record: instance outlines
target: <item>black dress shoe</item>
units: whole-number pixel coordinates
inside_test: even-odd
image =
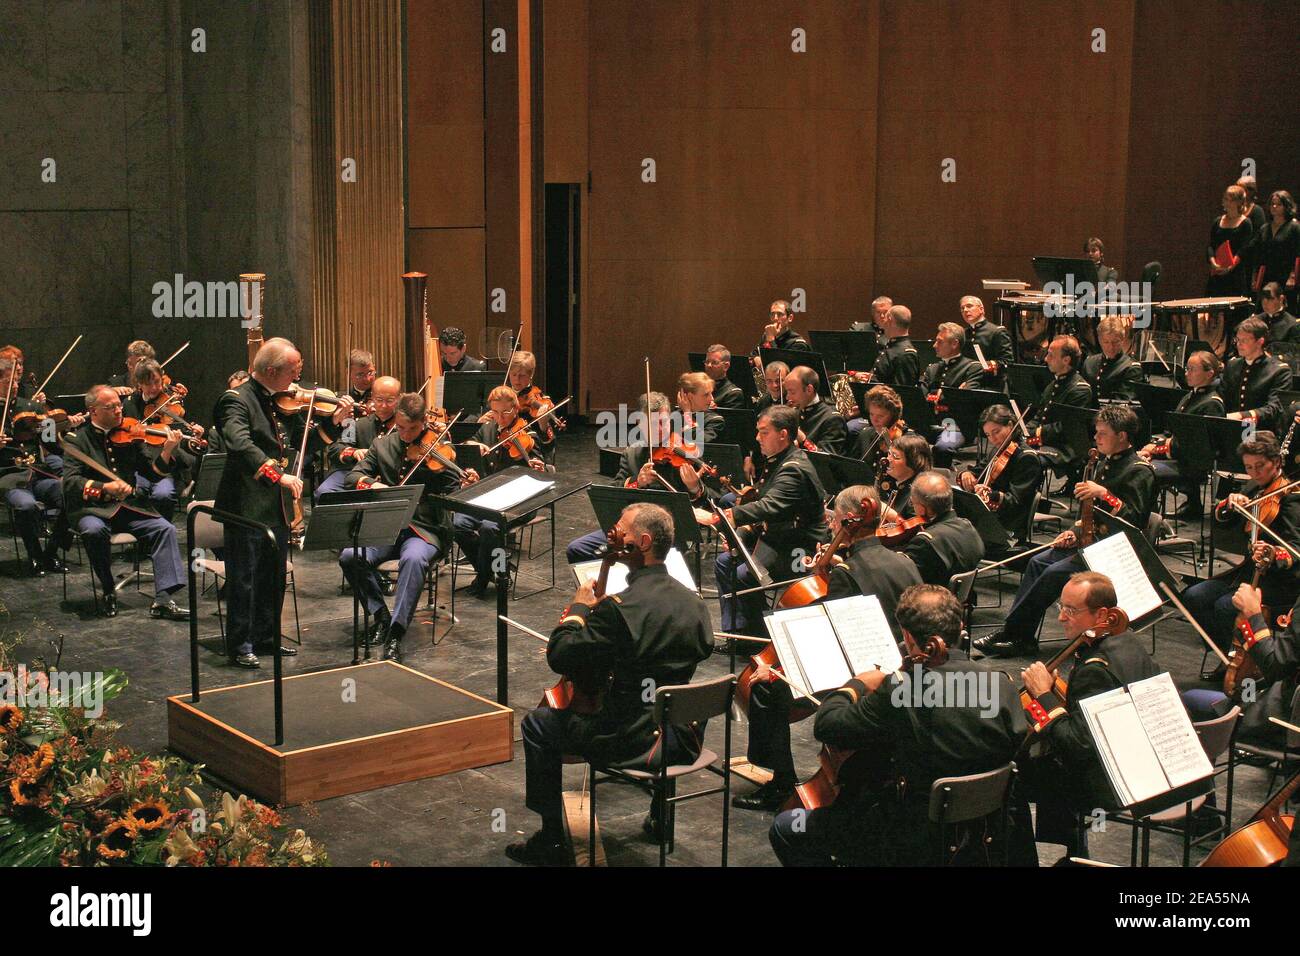
[[[42,577],[46,574],[46,570],[42,561],[35,559],[29,559],[26,563],[27,569],[30,575],[36,577]]]
[[[1037,651],[1037,643],[1009,639],[1002,630],[977,639],[972,642],[973,649],[988,657],[1013,657],[1034,655]]]
[[[232,666],[248,669],[260,669],[260,662],[257,656],[252,653],[236,654],[228,659]]]
[[[103,616],[109,618],[116,617],[118,612],[116,593],[111,592],[104,595],[103,600]]]
[[[794,783],[774,780],[760,786],[750,793],[732,798],[732,806],[740,809],[773,812],[780,810],[794,793]]]
[[[657,818],[653,812],[649,812],[643,820],[642,829],[645,836],[657,844],[661,842],[663,837],[662,828]]]
[[[190,612],[189,608],[178,606],[175,600],[170,599],[163,603],[155,602],[151,605],[149,613],[152,618],[163,618],[173,620],[189,620]]]
[[[66,569],[64,564],[55,554],[47,554],[43,559],[42,564],[45,571],[49,573],[63,573]]]
[[[383,651],[382,660],[390,660],[400,664],[403,660],[401,644],[404,630],[396,626],[391,626],[388,632]]]
[[[376,647],[382,645],[386,638],[387,632],[391,624],[391,615],[384,614],[373,619],[370,627],[367,631],[364,638],[364,645],[368,647]]]
[[[526,841],[508,845],[505,851],[507,856],[514,861],[528,865],[561,867],[571,865],[572,858],[563,841],[551,838],[542,831],[538,831]]]
[[[255,645],[255,653],[271,656],[274,654],[275,650],[274,644],[268,643]],[[287,657],[295,656],[299,653],[297,648],[292,645],[281,644],[280,649],[281,655]]]

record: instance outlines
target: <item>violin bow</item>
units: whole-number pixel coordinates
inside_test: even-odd
[[[68,445],[63,437],[59,436],[58,441],[64,452],[97,472],[112,481],[121,481],[126,484],[130,484],[108,468],[88,455],[76,448]]]
[[[11,366],[10,373],[10,379],[8,387],[6,391],[4,412],[0,415],[0,434],[3,434],[8,421],[10,411],[17,393],[17,385],[18,377],[16,373],[16,368]]]
[[[408,471],[399,483],[399,487],[404,485],[430,457],[437,457],[443,465],[452,468],[463,476],[466,472],[454,463],[446,459],[436,451],[436,446],[449,433],[451,428],[462,415],[463,409],[451,419],[443,430],[434,439],[421,457]]]
[[[164,361],[160,364],[160,368],[164,368],[174,359],[187,349],[191,343],[187,341]]]
[[[147,422],[157,414],[166,410],[166,406],[174,402],[178,401],[178,396],[173,394],[162,402],[147,416],[141,420],[142,424]],[[185,420],[180,418],[180,416],[173,416],[183,422]]]
[[[70,355],[80,342],[84,336],[79,334],[50,372],[37,388],[33,394],[38,394],[42,393],[49,382],[59,370]]]
[[[518,347],[519,341],[522,331],[522,321],[519,329],[512,337],[512,351],[506,365],[504,380],[502,385],[509,385],[510,372]]]
[[[651,455],[653,461],[654,441],[654,430],[651,420],[651,385],[650,362],[648,355],[643,357],[646,383],[646,403],[645,422],[647,442]]]
[[[1256,517],[1240,505],[1234,504],[1231,506],[1250,522],[1254,527],[1254,541],[1258,541],[1258,532],[1262,531],[1283,547],[1295,560],[1300,561],[1300,553],[1278,535],[1268,526],[1259,521]]]
[[[1296,480],[1276,490],[1260,496],[1247,502],[1243,507],[1253,507],[1270,498],[1288,493],[1291,490],[1300,487],[1300,480]]]
[[[567,397],[547,412],[542,414],[532,421],[525,424],[521,430],[528,430],[534,427],[546,418],[554,414],[561,407],[571,400]],[[488,455],[509,442],[515,440],[513,435],[499,441],[483,454]]]
[[[1221,661],[1225,667],[1230,666],[1229,659],[1215,643],[1181,602],[1167,582],[1161,581],[1159,586],[1170,600],[1194,629],[1208,647]]]

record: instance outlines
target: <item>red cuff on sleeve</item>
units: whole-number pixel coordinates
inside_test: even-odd
[[[1103,496],[1103,500],[1112,508],[1119,508],[1121,504],[1120,500],[1112,494],[1107,493]]]
[[[347,461],[354,460],[357,454],[357,450],[351,447],[347,447],[340,450],[339,457],[341,461]]]
[[[283,474],[272,460],[268,459],[259,469],[255,477],[266,480],[273,484],[278,484]]]
[[[1163,457],[1168,457],[1171,450],[1171,442],[1165,442],[1155,446],[1154,449],[1153,454]]]
[[[373,485],[374,479],[367,477],[363,477],[357,480],[356,489],[359,490],[367,490]]]

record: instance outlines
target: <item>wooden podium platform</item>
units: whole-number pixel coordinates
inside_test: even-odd
[[[512,760],[513,710],[393,662],[373,662],[284,678],[285,742],[275,747],[271,680],[204,691],[198,704],[186,694],[167,698],[169,748],[251,795],[272,805],[291,805]]]

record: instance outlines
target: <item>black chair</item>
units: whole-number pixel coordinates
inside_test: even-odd
[[[1265,762],[1270,769],[1269,790],[1273,789],[1277,778],[1297,760],[1300,760],[1300,733],[1286,729],[1282,748],[1260,744],[1239,742],[1235,744],[1238,754],[1248,756]],[[1300,687],[1296,688],[1290,703],[1290,714],[1286,719],[1292,724],[1300,726]]]
[[[1012,762],[1000,768],[980,774],[936,779],[931,785],[928,813],[929,820],[936,830],[936,848],[941,865],[949,866],[961,848],[963,832],[969,836],[978,821],[984,821],[986,828],[982,841],[985,847],[993,845],[994,837],[987,832],[987,826],[996,816],[1002,844],[1001,866],[1007,866],[1009,850],[1008,828],[1009,808],[1009,795],[1017,766]],[[947,838],[951,827],[952,841]]]
[[[718,754],[702,746],[698,757],[690,764],[671,765],[661,758],[657,770],[639,769],[628,764],[614,765],[589,764],[590,790],[588,862],[595,866],[596,792],[601,776],[630,783],[651,794],[656,803],[659,838],[659,866],[665,866],[667,854],[674,849],[675,809],[676,803],[722,793],[722,837],[721,866],[726,867],[728,857],[732,711],[736,682],[736,675],[728,674],[711,681],[658,688],[655,696],[654,715],[660,741],[664,738],[665,729],[671,726],[692,726],[700,733],[709,719],[724,715],[724,752],[721,767],[717,766]],[[722,786],[699,790],[683,795],[676,795],[676,780],[706,770],[722,777]],[[643,767],[647,763],[639,757],[635,763]]]
[[[1162,271],[1162,266],[1160,262],[1156,261],[1146,263],[1141,274],[1140,282],[1150,284],[1150,293],[1149,297],[1151,301],[1155,301],[1155,290],[1160,278]]]

